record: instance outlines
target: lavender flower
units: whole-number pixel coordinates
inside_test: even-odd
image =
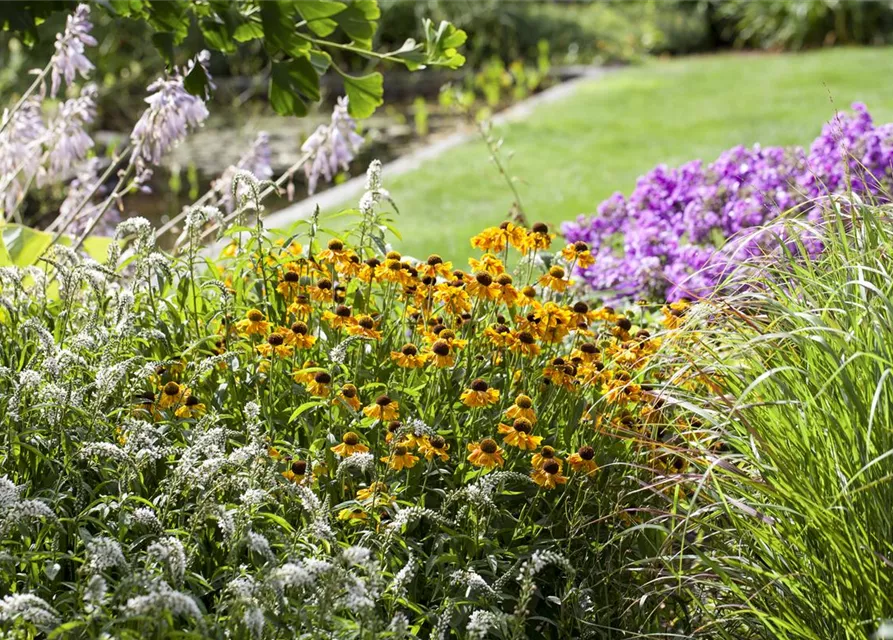
[[[311,154],[304,168],[310,194],[314,194],[320,176],[330,183],[340,168],[346,172],[364,140],[356,131],[356,122],[348,114],[348,97],[340,97],[337,102],[331,116],[330,125],[320,125],[301,147],[302,152]]]
[[[131,134],[131,141],[134,146],[134,155],[138,171],[143,171],[150,165],[159,165],[162,156],[184,139],[191,128],[198,127],[208,117],[209,113],[202,98],[189,94],[184,87],[184,78],[196,64],[204,64],[208,59],[209,55],[207,51],[203,51],[182,71],[176,68],[171,74],[155,81],[148,88],[151,94],[146,100],[149,106],[137,122]]]
[[[38,185],[42,186],[62,178],[64,174],[84,161],[89,151],[95,144],[85,129],[86,125],[93,122],[95,117],[97,89],[91,82],[83,88],[79,97],[63,102],[43,141],[48,150],[48,165],[38,173]]]
[[[55,44],[55,52],[50,62],[51,70],[51,96],[55,97],[60,87],[63,77],[67,85],[71,85],[78,72],[85,79],[95,66],[85,57],[85,46],[97,46],[97,41],[89,34],[92,29],[92,25],[88,18],[90,10],[88,4],[80,4],[72,15],[68,16],[65,30],[62,34],[58,34]]]
[[[212,184],[212,189],[219,194],[219,201],[229,214],[233,211],[237,203],[248,195],[247,185],[239,184],[237,188],[235,199],[231,191],[231,186],[236,175],[243,170],[256,177],[260,181],[269,180],[273,177],[272,158],[268,133],[261,131],[257,136],[252,146],[239,160],[236,164],[229,167]]]
[[[46,126],[42,119],[40,99],[32,98],[22,104],[20,108],[11,114],[5,110],[1,121],[4,126],[0,134],[0,203],[5,213],[12,211],[23,197],[29,183],[39,170],[41,162],[41,155],[39,148],[47,132]]]

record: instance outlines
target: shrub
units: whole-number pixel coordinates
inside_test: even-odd
[[[561,229],[569,241],[581,240],[590,243],[596,256],[595,266],[579,270],[590,286],[609,295],[668,297],[672,299],[701,296],[713,290],[732,264],[761,251],[765,236],[750,235],[747,242],[725,243],[740,233],[771,221],[790,208],[806,215],[811,222],[821,220],[823,208],[814,202],[825,194],[848,191],[879,196],[890,192],[893,155],[893,124],[875,126],[865,105],[853,104],[854,115],[837,115],[823,130],[807,152],[799,148],[761,147],[734,147],[706,166],[698,160],[674,169],[661,165],[641,178],[628,200],[619,192],[601,204],[595,217],[580,216],[576,222],[565,223]]]

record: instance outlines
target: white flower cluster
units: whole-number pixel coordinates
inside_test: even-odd
[[[35,519],[44,518],[55,521],[56,517],[48,505],[39,500],[22,500],[20,496],[20,489],[5,476],[1,476],[0,481],[0,532],[4,531],[9,528]]]
[[[167,567],[174,582],[178,584],[183,580],[187,566],[187,561],[184,548],[182,544],[177,538],[171,537],[167,537],[160,540],[155,541],[147,548],[146,552],[149,558]]]
[[[46,601],[32,594],[22,593],[6,595],[0,602],[0,622],[9,622],[20,619],[30,622],[47,631],[53,628],[60,622],[58,614]]]
[[[469,640],[483,640],[488,634],[491,629],[498,626],[501,622],[503,618],[492,611],[480,610],[475,610],[470,616],[466,628]]]
[[[122,550],[120,544],[116,541],[108,537],[101,536],[95,537],[87,543],[87,559],[86,568],[90,573],[99,572],[116,567],[125,568],[128,566]]]
[[[127,616],[155,616],[169,614],[198,622],[199,626],[203,626],[203,620],[201,610],[194,599],[190,595],[174,590],[163,581],[153,585],[153,590],[147,594],[130,598],[122,608],[122,612]]]

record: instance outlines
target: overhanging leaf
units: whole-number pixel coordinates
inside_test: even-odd
[[[345,91],[349,99],[349,109],[350,115],[356,118],[366,118],[372,115],[377,107],[383,103],[383,77],[381,73],[376,72],[363,76],[357,77],[343,74]]]
[[[347,4],[333,0],[296,0],[295,5],[299,13],[307,23],[307,27],[317,35],[324,38],[334,32],[339,23],[329,18],[338,14],[347,9]]]
[[[297,58],[292,60],[274,63],[271,75],[269,97],[274,110],[281,115],[290,115],[305,116],[308,111],[308,103],[315,102],[320,99],[319,86],[319,78],[310,60],[306,58]]]

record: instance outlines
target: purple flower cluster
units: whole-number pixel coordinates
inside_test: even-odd
[[[824,209],[819,201],[827,195],[851,191],[884,201],[893,193],[893,124],[875,126],[865,105],[856,103],[852,115],[839,114],[828,123],[809,149],[753,146],[731,148],[708,166],[696,160],[675,169],[660,165],[640,179],[628,199],[618,192],[599,205],[597,215],[562,224],[562,231],[570,242],[582,240],[589,243],[597,260],[594,265],[579,272],[591,287],[613,297],[631,296],[674,299],[700,296],[713,290],[732,266],[762,251],[775,235],[771,230],[756,232],[755,227],[765,227],[784,212],[796,209],[812,224],[822,221]],[[809,240],[812,249],[820,249],[814,237]]]

